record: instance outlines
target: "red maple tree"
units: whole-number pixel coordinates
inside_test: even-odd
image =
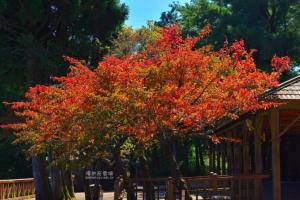
[[[230,45],[226,41],[221,49],[215,51],[211,45],[195,48],[196,44],[211,31],[208,25],[195,37],[183,38],[179,26],[172,25],[162,30],[162,37],[142,51],[132,55],[128,55],[121,58],[107,57],[101,62],[95,70],[91,70],[76,60],[66,57],[67,61],[71,63],[71,71],[67,76],[52,78],[59,83],[53,86],[37,86],[30,88],[26,95],[28,101],[12,103],[12,108],[24,121],[14,124],[3,125],[2,127],[14,129],[17,135],[17,141],[30,143],[32,152],[42,152],[50,149],[56,152],[57,156],[64,155],[64,158],[76,157],[79,152],[87,152],[94,155],[112,138],[117,135],[125,135],[134,137],[140,141],[145,142],[154,138],[160,138],[161,142],[168,142],[168,138],[174,135],[188,135],[193,132],[201,132],[208,127],[212,127],[218,120],[226,118],[237,118],[239,112],[246,112],[269,108],[277,103],[258,98],[263,92],[278,85],[278,79],[282,72],[289,68],[289,58],[273,56],[271,63],[273,71],[269,73],[258,70],[252,56],[254,50],[246,51],[243,40],[237,41]],[[215,137],[211,137],[216,141]]]

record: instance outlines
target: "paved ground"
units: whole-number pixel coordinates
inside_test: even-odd
[[[114,196],[113,197],[113,192],[104,192],[103,200],[113,200]],[[77,200],[85,200],[85,198],[84,193],[76,193],[76,196]]]
[[[103,200],[113,200],[114,198],[113,192],[104,192]],[[85,196],[84,193],[76,193],[75,195],[77,200],[85,200]],[[27,198],[29,199],[25,199],[28,200],[35,200],[35,198]]]
[[[285,200],[299,200],[300,198],[300,189],[299,191],[300,186],[300,182],[283,182],[282,185],[282,199]],[[265,182],[264,185],[264,192],[263,199],[266,200],[272,200],[272,183],[270,182]],[[113,192],[104,192],[103,200],[113,200],[114,197]],[[85,198],[84,193],[76,193],[76,196],[77,200],[85,200]],[[32,199],[30,200],[35,200],[33,199]]]

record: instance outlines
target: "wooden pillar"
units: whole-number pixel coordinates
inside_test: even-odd
[[[292,139],[294,138],[286,137],[285,140],[285,145],[283,146],[282,144],[282,149],[284,146],[285,149],[284,154],[283,154],[285,158],[286,169],[281,170],[286,172],[286,175],[287,181],[292,181],[293,179],[293,173],[294,175],[293,169],[295,165],[294,164],[293,159],[297,157],[299,155],[297,151],[294,151],[295,146],[295,142],[298,143],[299,141],[300,140],[296,141]]]
[[[233,175],[241,175],[242,171],[241,168],[242,162],[241,149],[242,145],[241,142],[237,142],[239,143],[233,143],[233,158],[234,156],[233,166],[234,170],[233,171]],[[240,132],[236,132],[236,130],[233,135],[233,137],[238,138],[236,139],[240,139],[241,137],[241,136]],[[239,127],[237,128],[241,128],[243,127]]]
[[[216,172],[216,150],[215,152],[216,147],[215,149],[216,145],[214,144],[212,144],[212,172]]]
[[[262,174],[262,168],[263,170],[262,161],[262,132],[263,118],[261,115],[257,115],[255,119],[254,139],[255,161],[255,174]],[[255,199],[257,200],[261,200],[262,198],[262,182],[260,179],[256,179],[258,180],[255,180]]]
[[[272,140],[272,165],[273,185],[273,200],[281,200],[281,184],[280,161],[280,150],[279,123],[279,113],[278,109],[272,109],[270,117],[271,136]]]
[[[241,169],[240,162],[241,164],[240,148],[240,143],[235,143],[233,144],[234,148],[233,146],[234,150],[234,166],[233,164],[234,168],[234,175],[239,175],[241,174],[241,170],[239,169]]]
[[[217,167],[216,172],[218,175],[221,174],[221,144],[217,144],[216,147],[217,161]]]
[[[227,164],[228,162],[227,167],[227,173],[228,175],[232,175],[232,167],[233,163],[232,152],[232,144],[230,141],[229,144],[228,142],[226,146],[227,148],[227,152],[226,150],[227,157],[226,155],[227,159]]]
[[[228,143],[224,142],[223,141],[221,150],[222,160],[222,175],[225,175],[227,170],[226,169],[226,161],[228,164],[228,160],[226,159],[227,149],[227,144]]]
[[[175,183],[175,182],[173,178],[171,177],[170,176],[167,182],[167,200],[173,200],[176,198],[175,191],[175,186],[176,188]]]
[[[210,176],[211,184],[212,192],[215,193],[217,192],[218,188],[218,184],[217,175],[215,174],[211,174]]]
[[[227,167],[227,173],[228,175],[232,175],[233,173],[232,167],[233,165],[233,144],[232,142],[228,142],[226,146],[227,147],[226,154],[228,164]],[[232,136],[231,132],[230,134],[228,134],[229,137],[233,137]]]
[[[248,128],[246,123],[244,123],[242,131],[242,142],[243,158],[243,174],[244,174],[248,175],[250,172],[250,160],[249,149],[248,132],[249,134]]]
[[[237,159],[238,161],[237,152],[237,145],[238,145],[237,143],[233,143],[232,146],[232,151],[233,155],[232,153],[233,158],[232,169],[232,175],[234,175],[238,174],[237,170],[238,166],[237,166],[238,164]]]

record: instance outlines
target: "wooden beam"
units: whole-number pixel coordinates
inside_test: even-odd
[[[286,133],[290,128],[292,128],[293,125],[300,119],[300,115],[298,115],[290,124],[285,127],[283,131],[281,131],[278,137],[280,137]]]
[[[277,108],[280,110],[287,109],[300,110],[300,101],[298,100],[292,100],[288,101],[285,101],[281,102],[284,103]]]
[[[242,123],[242,121],[234,121],[236,122],[233,121],[231,122],[232,124],[229,123],[229,125],[224,125],[226,126],[216,133],[221,134],[222,134],[227,131],[231,129],[235,128],[241,125]],[[224,135],[226,135],[225,133]]]
[[[237,120],[229,120],[221,125],[217,128],[217,133],[220,134],[237,127],[241,125],[243,123],[241,119],[245,118],[244,117],[243,115]],[[281,101],[279,102],[283,104],[276,109],[282,110],[289,109],[296,110],[300,111],[300,100],[287,100],[289,101],[284,100],[286,101]],[[255,113],[263,116],[268,116],[270,112],[269,108],[268,110],[260,110]],[[248,115],[245,117],[249,117]]]
[[[255,119],[254,138],[255,157],[255,174],[262,174],[262,168],[263,170],[262,161],[262,142],[261,137],[262,133],[263,117],[264,116],[258,115],[257,115]],[[262,183],[261,179],[256,179],[255,184],[255,200],[261,200],[262,198]]]
[[[279,113],[278,109],[274,108],[271,112],[270,118],[270,122],[272,141],[272,165],[273,185],[273,200],[281,200],[281,184],[280,157],[280,144],[279,129]]]

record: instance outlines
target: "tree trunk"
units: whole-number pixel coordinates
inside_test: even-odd
[[[63,170],[60,168],[53,166],[51,166],[51,164],[53,160],[53,156],[54,156],[51,151],[50,151],[48,155],[50,168],[51,184],[52,193],[54,198],[54,200],[72,200],[76,199],[75,196],[73,187],[73,183],[70,171]]]
[[[122,137],[124,138],[120,138],[120,139],[115,146],[113,153],[114,160],[114,164],[113,168],[115,176],[118,177],[123,176],[125,181],[124,187],[127,193],[127,199],[130,200],[135,200],[136,198],[134,192],[133,185],[127,181],[125,180],[130,177],[128,177],[128,169],[125,168],[121,160],[121,147],[125,142],[127,139],[127,137]]]
[[[53,169],[53,175],[51,178],[53,179],[52,184],[52,189],[54,197],[55,200],[71,200],[75,199],[75,196],[72,197],[69,193],[69,191],[67,187],[67,185],[64,179],[63,174],[63,170],[59,169],[60,168],[57,168]]]
[[[99,179],[96,179],[94,182],[94,186],[93,188],[92,186],[93,190],[91,190],[92,196],[92,200],[99,200],[100,188],[100,183]],[[98,161],[96,161],[95,171],[98,172],[96,171],[100,170],[100,162]]]
[[[135,200],[137,199],[134,192],[134,188],[131,182],[130,184],[128,181],[125,181],[124,187],[126,191],[127,195],[127,200]],[[127,176],[127,170],[125,170],[124,174],[125,176],[124,178],[125,180],[130,177]]]
[[[52,196],[48,173],[47,172],[44,159],[41,155],[36,155],[32,157],[32,163],[33,173],[35,188],[36,195],[35,198],[37,200],[52,200]]]
[[[63,198],[62,183],[62,179],[61,175],[60,170],[56,168],[52,168],[51,171],[51,182],[52,190],[54,197],[55,200],[62,200]]]
[[[147,160],[143,152],[142,155],[140,157],[140,162],[142,174],[143,179],[144,178],[150,178],[149,168],[147,162]],[[146,200],[154,200],[155,198],[154,187],[152,183],[150,182],[145,182],[143,186],[146,194]]]
[[[74,186],[72,176],[72,174],[70,170],[63,170],[63,179],[66,186],[68,192],[71,198],[75,198]]]
[[[97,200],[99,199],[100,191],[100,180],[98,179],[93,180],[89,180],[85,178],[85,174],[87,171],[88,170],[84,170],[83,177],[85,197],[86,200]],[[97,171],[96,172],[100,170],[100,162],[97,161],[94,167],[93,166],[93,171]]]
[[[52,200],[52,196],[50,184],[49,179],[49,175],[46,168],[45,158],[41,155],[35,155],[33,156],[32,157],[32,165],[34,181],[36,193],[36,200]],[[27,61],[25,71],[26,82],[27,86],[31,86],[39,82],[40,74],[35,70],[36,64],[34,58],[30,57]]]
[[[82,175],[84,186],[85,199],[88,200],[92,200],[91,191],[90,192],[89,182],[86,178],[86,176],[85,178],[87,170],[83,170],[82,173]]]
[[[185,200],[191,200],[191,199],[186,182],[183,179],[173,151],[172,148],[172,139],[170,135],[165,135],[168,133],[164,133],[163,132],[162,137],[159,138],[161,147],[165,155],[169,162],[171,175],[175,180],[177,187],[178,185],[178,190],[180,191],[184,189],[185,191]]]

